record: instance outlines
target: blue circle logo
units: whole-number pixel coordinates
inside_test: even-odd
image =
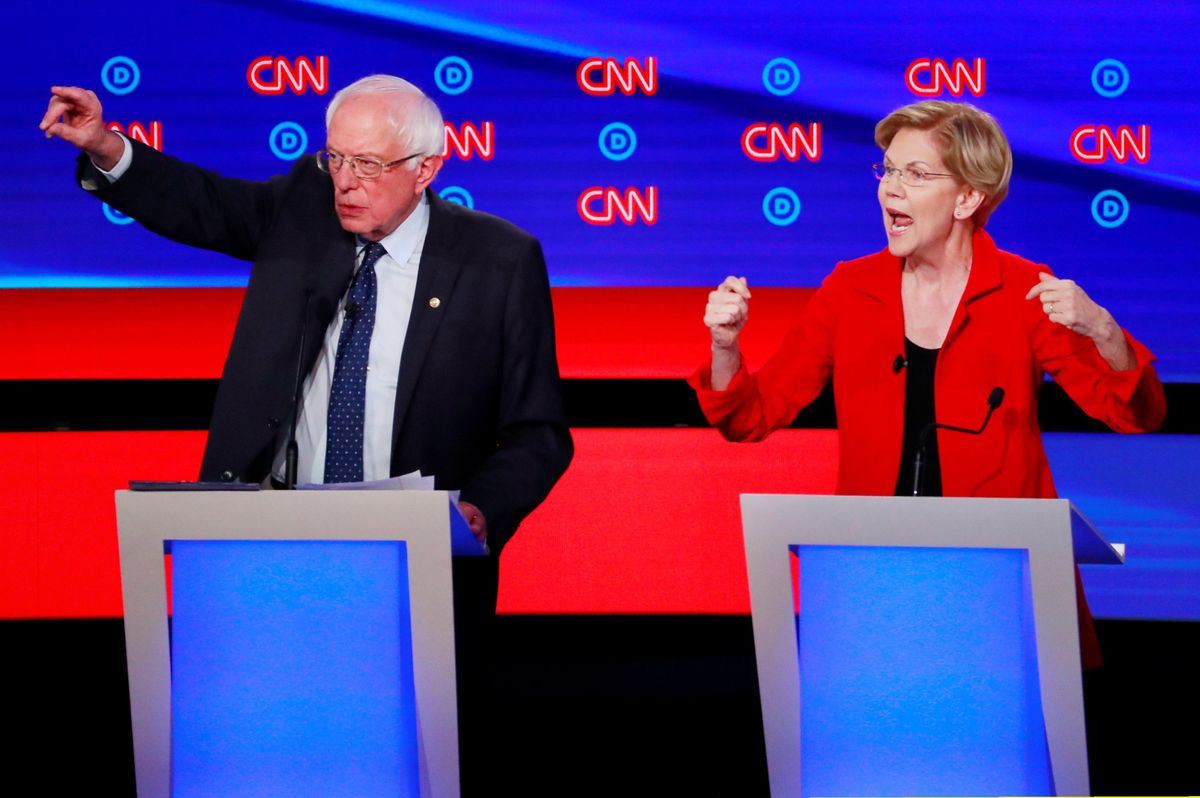
[[[136,63],[130,58],[123,56],[116,56],[106,61],[101,70],[101,81],[104,87],[111,93],[118,95],[127,95],[136,89],[140,81],[140,71]]]
[[[465,188],[458,186],[447,186],[439,191],[439,196],[444,200],[461,205],[470,209],[474,209],[474,201],[472,195]]]
[[[1127,90],[1129,83],[1129,72],[1123,63],[1117,59],[1106,58],[1096,64],[1091,75],[1092,86],[1099,95],[1109,98],[1118,97]]]
[[[281,122],[272,129],[269,138],[269,145],[275,156],[282,160],[294,161],[306,152],[308,145],[308,140],[306,132],[299,124],[292,122]]]
[[[797,194],[791,189],[784,187],[777,187],[768,192],[764,198],[762,206],[764,215],[769,222],[778,226],[788,226],[796,221],[801,211],[801,202]]]
[[[801,77],[799,69],[795,62],[785,57],[780,57],[770,60],[763,69],[762,80],[765,88],[772,94],[778,96],[786,96],[795,91],[799,84]]]
[[[1098,225],[1109,229],[1118,227],[1124,223],[1128,217],[1130,208],[1128,200],[1121,192],[1114,190],[1106,190],[1098,193],[1094,198],[1091,204],[1091,214]]]
[[[130,224],[135,221],[133,218],[122,213],[114,209],[105,202],[102,206],[103,214],[109,222],[115,225],[122,226]]]
[[[467,91],[471,86],[473,79],[473,72],[468,62],[463,58],[456,56],[450,56],[441,60],[435,68],[434,77],[436,85],[443,93],[451,95],[458,95]]]
[[[614,122],[605,126],[601,131],[599,137],[599,146],[603,155],[610,160],[617,161],[623,161],[632,156],[637,146],[637,135],[629,125],[619,122]]]

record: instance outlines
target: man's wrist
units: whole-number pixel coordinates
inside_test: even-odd
[[[121,177],[127,169],[132,158],[132,150],[125,136],[113,130],[108,130],[100,146],[88,153],[91,162],[111,183]]]

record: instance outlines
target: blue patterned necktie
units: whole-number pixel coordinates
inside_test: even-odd
[[[327,440],[324,471],[324,483],[359,482],[363,480],[363,447],[366,381],[370,342],[375,319],[377,286],[374,265],[386,252],[382,245],[374,241],[365,248],[361,265],[354,277],[346,301],[345,315],[339,338],[327,417]]]

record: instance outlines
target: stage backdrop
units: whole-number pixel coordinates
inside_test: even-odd
[[[1200,115],[1194,45],[1200,35],[1200,7],[1193,3],[926,2],[903,13],[883,2],[732,4],[657,2],[507,4],[466,0],[412,4],[380,0],[198,1],[176,4],[131,0],[99,17],[81,2],[19,2],[6,6],[10,57],[0,141],[10,158],[0,199],[0,288],[46,290],[59,288],[240,287],[247,278],[248,264],[163,242],[85,195],[74,184],[71,148],[42,139],[36,127],[53,84],[94,88],[114,125],[157,148],[228,175],[260,179],[286,170],[324,145],[323,110],[337,87],[376,71],[403,75],[430,93],[446,114],[446,165],[435,186],[442,196],[513,220],[542,239],[555,287],[619,289],[711,286],[730,273],[745,274],[753,286],[812,288],[838,261],[879,249],[885,242],[870,166],[881,157],[873,142],[873,124],[894,107],[926,97],[969,100],[997,116],[1015,149],[1015,173],[1009,198],[988,225],[999,244],[1077,280],[1155,351],[1164,380],[1200,382],[1200,283],[1190,239],[1200,227],[1200,165],[1195,144]],[[1156,608],[1140,588],[1109,593],[1108,614],[1178,618],[1178,595]],[[1194,575],[1200,540],[1192,528],[1167,560]],[[600,376],[664,376],[640,364],[638,347],[628,347],[623,361]],[[5,327],[0,379],[27,378],[10,370],[23,331]],[[125,326],[123,292],[96,292],[94,301]],[[605,317],[565,318],[559,304],[560,329],[593,330]],[[1191,501],[1170,490],[1175,514],[1193,518]],[[1169,465],[1179,450],[1165,446],[1145,461]],[[651,303],[644,338],[657,336]],[[60,331],[64,341],[88,336],[82,329]],[[1200,618],[1194,597],[1183,614]]]
[[[839,261],[885,245],[870,165],[879,159],[872,126],[897,106],[925,97],[970,100],[998,117],[1016,153],[1012,192],[990,226],[1000,245],[1077,279],[1157,352],[1166,379],[1196,381],[1200,372],[1199,278],[1191,245],[1200,223],[1200,159],[1193,144],[1200,125],[1200,75],[1193,59],[1200,9],[1195,3],[926,2],[899,18],[884,2],[724,4],[615,2],[498,3],[464,0],[415,4],[364,0],[163,3],[131,0],[100,22],[79,2],[9,4],[9,79],[5,81],[3,147],[12,159],[1,204],[3,286],[243,285],[247,264],[162,243],[74,189],[66,146],[40,141],[35,127],[54,83],[94,88],[112,121],[164,151],[233,175],[264,179],[324,145],[323,110],[336,88],[374,71],[405,75],[438,101],[449,124],[449,161],[436,186],[442,194],[513,220],[542,238],[555,286],[710,285],[734,271],[763,286],[814,286]]]

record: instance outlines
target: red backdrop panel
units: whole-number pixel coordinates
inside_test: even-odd
[[[710,339],[702,321],[709,288],[560,288],[553,291],[559,363],[564,378],[679,378],[688,376],[709,355]],[[751,299],[753,324],[748,325],[740,343],[750,366],[759,366],[777,347],[814,290],[789,288],[755,288]]]
[[[220,377],[244,291],[240,289],[140,289],[0,289],[0,340],[11,343],[20,339],[22,346],[9,348],[0,360],[0,378],[14,380],[53,379],[191,379]]]
[[[576,429],[577,459],[547,502],[532,515],[503,554],[500,611],[511,613],[737,613],[749,611],[737,496],[743,492],[832,493],[836,467],[836,434],[832,431],[784,430],[760,445],[727,444],[712,430],[610,430]],[[113,491],[125,487],[129,479],[186,479],[194,476],[205,436],[198,432],[110,432],[106,433],[9,433],[0,438],[0,618],[109,617],[121,615]]]
[[[232,336],[243,289],[143,289],[0,289],[0,340],[7,344],[0,359],[0,379],[198,379],[219,377]],[[553,290],[560,365],[564,378],[674,378],[688,375],[708,353],[708,337],[701,321],[708,288],[559,288]],[[744,335],[743,348],[750,365],[759,364],[773,351],[810,295],[812,289],[755,288],[752,302],[754,321]]]
[[[0,618],[29,618],[119,616],[122,611],[113,491],[126,487],[129,479],[194,479],[206,434],[197,432],[0,433]]]
[[[732,444],[708,429],[638,430],[574,430],[577,457],[548,500],[531,515],[502,557],[500,611],[514,613],[748,613],[749,602],[738,498],[741,493],[833,493],[836,481],[837,444],[834,430],[785,430],[758,444]]]

